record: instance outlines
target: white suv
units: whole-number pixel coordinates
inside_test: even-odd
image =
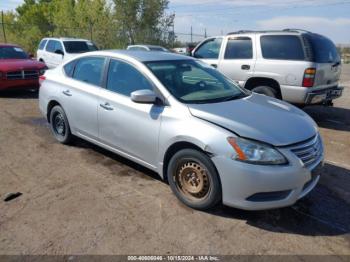
[[[37,60],[45,63],[48,68],[54,68],[63,62],[68,60],[81,53],[93,51],[96,51],[97,49],[96,45],[92,42],[88,40],[84,39],[66,38],[43,38],[40,43],[37,52]]]
[[[332,100],[341,96],[343,89],[338,86],[341,70],[340,58],[336,48],[332,41],[323,36],[303,30],[293,29],[286,29],[281,31],[241,31],[230,33],[226,36],[210,37],[199,44],[193,51],[191,55],[210,64],[247,89],[270,96],[285,100],[295,104],[332,104]]]

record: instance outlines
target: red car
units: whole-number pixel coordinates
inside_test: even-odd
[[[21,48],[17,45],[5,44],[0,44],[0,90],[11,89],[39,89],[39,76],[44,74],[47,68],[45,64],[34,60]]]

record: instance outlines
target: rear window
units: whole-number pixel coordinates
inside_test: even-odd
[[[67,53],[81,53],[93,51],[99,50],[98,49],[94,43],[86,41],[64,41],[63,44],[64,42],[65,49]]]
[[[251,59],[253,56],[252,46],[252,42],[251,38],[247,37],[236,37],[234,38],[229,38],[225,52],[224,58],[227,59]]]
[[[47,41],[48,40],[42,40],[39,45],[38,49],[41,50],[43,50]]]
[[[312,52],[312,60],[313,62],[322,63],[335,63],[340,62],[340,57],[335,45],[332,41],[327,38],[320,35],[314,34],[305,34],[304,37],[311,46]]]
[[[261,42],[261,46],[263,58],[267,59],[288,60],[305,60],[304,50],[302,45],[301,40],[298,36],[290,35],[267,35],[265,36],[261,36],[260,40]]]

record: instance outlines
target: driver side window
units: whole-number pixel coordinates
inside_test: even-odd
[[[209,59],[217,59],[219,56],[222,40],[222,38],[213,38],[208,40],[204,43],[195,51],[194,56],[194,57],[198,58]]]

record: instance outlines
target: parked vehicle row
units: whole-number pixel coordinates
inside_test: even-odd
[[[221,202],[229,206],[252,210],[274,208],[291,205],[311,191],[319,180],[318,168],[323,164],[323,144],[315,123],[306,113],[287,103],[268,96],[253,93],[240,87],[231,80],[212,67],[191,57],[163,52],[147,51],[125,51],[97,51],[80,55],[47,72],[40,77],[42,82],[39,94],[39,108],[50,124],[53,135],[61,143],[69,143],[76,136],[130,159],[156,172],[164,179],[168,181],[173,192],[186,205],[198,209],[208,209]]]
[[[280,31],[241,31],[230,33],[225,36],[210,37],[199,44],[192,52],[193,56],[211,65],[232,79],[236,81],[243,87],[249,90],[287,101],[296,104],[331,104],[332,100],[341,96],[343,88],[338,86],[341,70],[340,57],[335,46],[332,41],[325,37],[317,34],[301,30],[288,29]]]

